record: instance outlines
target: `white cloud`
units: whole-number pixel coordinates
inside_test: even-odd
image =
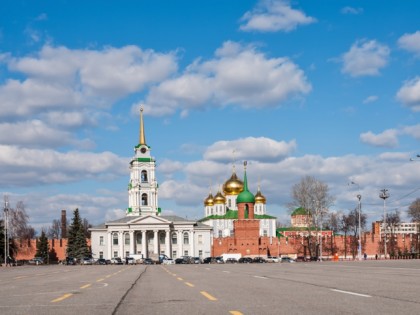
[[[399,47],[415,54],[419,56],[420,56],[420,31],[416,31],[415,33],[411,34],[405,34],[398,39],[398,43]]]
[[[370,95],[372,96],[369,96],[363,100],[363,103],[366,104],[370,103],[375,102],[378,100],[378,96],[374,95]]]
[[[164,159],[159,163],[158,168],[159,172],[160,172],[166,175],[170,175],[183,169],[184,166],[182,162],[165,159]]]
[[[385,45],[383,45],[374,40],[369,41],[358,41],[352,45],[349,51],[344,54],[342,58],[343,63],[342,72],[349,74],[354,77],[363,76],[370,76],[379,75],[379,70],[387,65],[390,53],[390,49]]]
[[[344,14],[349,14],[358,15],[363,13],[364,12],[363,8],[356,8],[348,6],[341,8],[341,13]]]
[[[240,26],[241,31],[249,31],[270,32],[283,31],[288,32],[298,28],[296,26],[310,24],[316,22],[316,19],[308,16],[302,11],[291,8],[289,1],[281,0],[261,0],[255,8],[251,11],[246,12],[240,20],[245,23]]]
[[[0,100],[2,107],[1,116],[21,116],[48,110],[55,110],[74,109],[81,106],[100,107],[107,106],[117,99],[142,90],[148,84],[160,81],[178,69],[175,53],[163,54],[157,53],[151,50],[143,50],[136,46],[127,46],[120,48],[109,47],[102,50],[72,50],[65,47],[53,47],[46,44],[37,55],[20,58],[15,58],[4,53],[1,60],[7,63],[10,70],[27,77],[20,81],[16,80],[8,80],[4,85],[0,86]]]
[[[179,110],[184,112],[193,109],[212,105],[216,106],[237,105],[244,107],[259,107],[278,106],[288,98],[305,94],[311,90],[311,86],[307,81],[303,71],[288,58],[268,58],[253,47],[246,47],[234,42],[225,42],[221,48],[217,50],[214,59],[202,62],[196,61],[186,68],[185,72],[181,76],[167,80],[152,88],[143,105],[149,114],[156,115],[167,115]],[[140,104],[134,104],[133,111],[137,109]]]
[[[85,179],[91,179],[110,180],[126,174],[126,170],[128,158],[121,158],[110,152],[96,153],[78,152],[76,151],[64,153],[48,150],[22,148],[17,146],[0,145],[0,172],[2,175],[0,178],[0,186],[13,186],[17,185],[21,187],[42,184],[52,184],[79,181]]]
[[[388,129],[379,134],[375,134],[370,131],[365,133],[360,134],[360,139],[363,143],[379,147],[396,147],[398,144],[398,131],[394,129]]]
[[[230,141],[219,141],[208,147],[208,148],[204,154],[204,158],[208,160],[219,161],[228,161],[232,160],[233,154],[236,159],[241,160],[270,161],[276,161],[281,160],[290,155],[296,148],[296,142],[293,140],[288,143],[284,141],[275,141],[275,140],[263,137],[258,138],[252,137],[240,139]]]
[[[416,77],[412,79],[405,82],[404,83],[397,93],[396,98],[406,106],[410,108],[415,112],[420,111],[420,77],[416,75]]]
[[[415,124],[417,125],[407,126],[403,127],[401,132],[404,134],[409,135],[413,137],[418,140],[420,140],[420,124]]]

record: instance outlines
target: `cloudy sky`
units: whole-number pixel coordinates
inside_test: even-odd
[[[242,162],[248,160],[249,188],[256,193],[258,182],[267,200],[268,213],[277,216],[281,222],[288,224],[291,187],[307,174],[328,184],[336,201],[330,211],[347,211],[357,205],[357,193],[362,194],[362,207],[370,221],[379,220],[383,212],[383,202],[378,196],[381,188],[389,189],[388,211],[400,210],[404,219],[408,205],[420,195],[420,161],[410,162],[420,151],[420,27],[418,14],[420,6],[416,1],[331,1],[262,1],[182,0],[127,1],[7,0],[0,3],[0,193],[9,197],[12,206],[23,200],[32,225],[38,229],[49,226],[53,219],[59,219],[61,209],[68,209],[68,218],[76,207],[93,225],[123,216],[127,203],[128,163],[138,142],[139,106],[145,109],[146,139],[157,162],[160,204],[164,213],[199,219],[204,216],[203,201],[210,189],[215,193],[230,176],[234,160],[239,177],[243,175]]]

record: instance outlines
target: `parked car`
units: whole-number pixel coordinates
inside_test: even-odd
[[[123,263],[120,257],[115,257],[111,259],[111,264],[120,265],[124,264]]]
[[[303,256],[299,256],[294,260],[297,262],[304,262],[309,261]]]
[[[253,263],[266,263],[266,260],[264,258],[260,257],[254,257],[253,259]]]
[[[203,264],[207,264],[216,263],[215,258],[216,257],[207,257],[203,259]]]
[[[287,257],[282,257],[281,259],[281,263],[294,263],[295,261],[294,259],[286,256]]]
[[[71,257],[66,257],[66,259],[65,264],[68,265],[75,265],[77,261],[75,258]]]
[[[249,257],[241,257],[238,261],[238,263],[252,263],[253,261],[253,259]]]
[[[162,260],[162,264],[167,265],[175,264],[175,261],[171,258],[167,258]]]
[[[125,263],[129,265],[136,265],[136,260],[132,257],[126,257],[126,259]]]
[[[87,257],[85,257],[81,260],[81,264],[84,265],[92,265],[92,259]]]
[[[194,264],[201,264],[202,263],[200,257],[193,257],[192,259]]]
[[[152,259],[150,258],[146,258],[143,260],[143,264],[148,265],[152,265],[154,263]]]
[[[269,262],[274,263],[278,263],[279,261],[279,257],[275,256],[267,256],[267,257],[266,261]]]
[[[103,258],[99,258],[95,263],[95,264],[100,265],[107,265],[107,260]]]
[[[235,258],[228,258],[226,261],[226,263],[238,263],[238,260]]]
[[[183,259],[185,258],[180,257],[175,259],[175,264],[187,264],[186,260]]]
[[[219,257],[215,257],[215,260],[217,264],[224,264],[224,261],[222,256],[217,256]]]
[[[40,265],[44,263],[42,258],[38,257],[36,257],[28,261],[28,264],[35,265]]]

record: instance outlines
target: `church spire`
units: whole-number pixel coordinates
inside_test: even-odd
[[[140,111],[140,127],[139,140],[139,144],[142,145],[146,145],[145,133],[144,130],[143,113],[143,109],[141,106]]]

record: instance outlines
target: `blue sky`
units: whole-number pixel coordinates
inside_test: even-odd
[[[289,223],[288,208],[292,186],[307,174],[327,183],[336,200],[330,211],[347,211],[357,205],[357,193],[362,193],[362,206],[370,221],[380,220],[383,210],[382,200],[378,197],[380,189],[389,188],[388,211],[400,210],[404,219],[408,205],[420,195],[420,162],[409,162],[419,153],[420,127],[420,24],[418,20],[420,5],[414,1],[203,1],[1,1],[0,10],[0,193],[8,196],[13,206],[19,200],[24,201],[32,225],[39,229],[59,218],[61,209],[73,210],[77,207],[93,225],[123,216],[127,203],[128,163],[138,140],[138,107],[145,108],[146,139],[158,164],[159,201],[164,213],[199,218],[204,215],[203,202],[210,188],[215,192],[230,177],[234,150],[237,173],[242,176],[242,160],[249,160],[248,175],[250,189],[256,192],[258,182],[267,200],[268,213],[277,216],[282,223]],[[348,186],[352,180],[359,185]]]

